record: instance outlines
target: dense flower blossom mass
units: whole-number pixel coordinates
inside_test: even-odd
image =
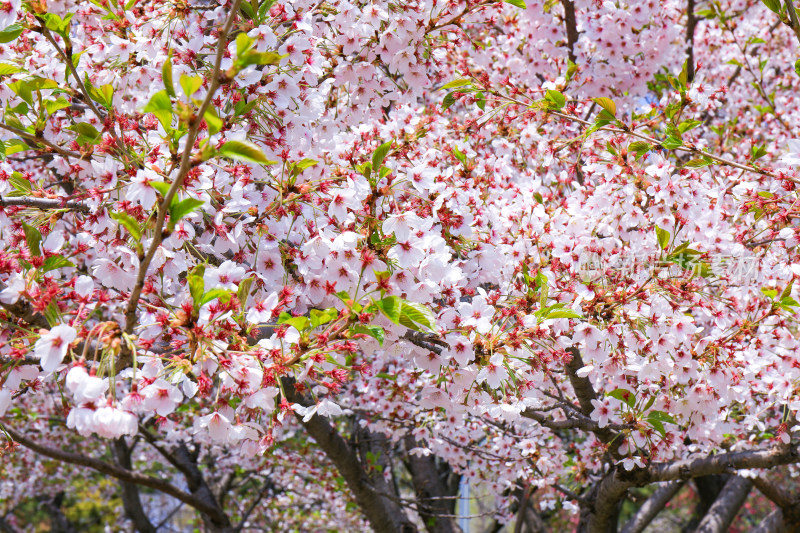
[[[0,471],[0,526],[28,528],[22,507],[27,498],[66,491],[99,472],[114,479],[102,497],[121,499],[117,520],[153,532],[161,519],[212,531],[455,531],[524,523],[522,531],[608,531],[611,523],[638,532],[650,522],[642,498],[665,504],[690,480],[726,475],[710,501],[764,493],[771,510],[742,517],[786,525],[799,518],[791,496],[777,497],[800,457],[798,324],[800,133],[800,24],[792,1],[384,0],[0,1],[0,429],[8,440]],[[165,513],[141,486],[193,511],[194,518]],[[691,527],[711,519],[706,505]]]

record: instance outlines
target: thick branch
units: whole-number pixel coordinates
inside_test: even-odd
[[[694,50],[694,36],[696,27],[698,20],[694,12],[695,6],[695,0],[688,0],[687,9],[686,47],[687,54],[686,65],[687,79],[690,84],[694,79],[695,73]]]
[[[641,533],[647,526],[667,504],[678,492],[684,486],[684,481],[673,481],[665,484],[660,487],[643,503],[634,516],[630,518],[623,528],[622,533]]]
[[[351,446],[325,418],[315,414],[306,422],[297,417],[306,430],[337,468],[355,497],[357,503],[375,531],[386,533],[402,533],[405,527],[411,525],[401,508],[394,502],[382,495],[371,482],[358,458],[358,454]],[[286,398],[290,402],[307,406],[311,403],[295,390],[293,379],[283,378],[282,383]]]
[[[594,409],[592,401],[597,399],[597,395],[593,388],[589,379],[585,377],[581,377],[577,375],[577,371],[585,366],[579,351],[576,347],[571,347],[566,350],[572,355],[571,360],[564,367],[579,403],[582,414],[589,418]],[[593,432],[601,442],[609,446],[616,437],[616,433],[607,428],[601,428],[599,426]],[[610,450],[614,454],[615,450]]]
[[[138,485],[124,480],[120,480],[121,493],[124,511],[126,515],[132,522],[134,526],[139,533],[156,533],[156,529],[150,520],[145,511],[141,501]],[[111,447],[112,451],[117,462],[121,467],[127,470],[132,470],[131,451],[122,437],[112,442]]]
[[[577,26],[575,7],[573,0],[560,0],[564,10],[564,20],[566,27],[568,50],[568,57],[574,64],[576,61],[575,47],[579,37]]]
[[[641,478],[641,482],[651,482],[676,480],[716,474],[728,473],[739,469],[770,468],[781,465],[800,462],[800,456],[797,449],[783,446],[779,446],[769,449],[751,450],[725,453],[692,459],[681,460],[668,463],[656,463],[641,471],[631,473],[631,478]]]
[[[726,532],[739,510],[746,500],[748,495],[752,488],[753,484],[751,480],[738,476],[731,476],[719,496],[700,523],[695,533],[722,533]]]
[[[86,456],[47,447],[39,444],[26,437],[9,426],[5,424],[4,429],[13,440],[36,453],[62,462],[91,468],[100,472],[121,480],[152,488],[179,500],[203,513],[215,512],[213,508],[208,507],[205,503],[182,491],[168,482]]]
[[[429,533],[455,533],[461,531],[452,515],[449,502],[456,495],[450,493],[440,477],[434,455],[419,455],[407,453],[406,463],[411,474],[411,479],[416,495],[418,513]],[[413,436],[407,435],[404,441],[406,451],[413,449],[419,445]]]

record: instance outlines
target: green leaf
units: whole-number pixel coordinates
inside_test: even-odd
[[[181,75],[179,81],[181,87],[185,95],[190,98],[201,87],[203,82],[203,78],[199,76],[193,76]]]
[[[607,393],[606,395],[617,399],[632,408],[635,406],[635,398],[634,394],[625,389],[619,388]]]
[[[70,106],[70,103],[64,97],[60,97],[55,100],[48,100],[44,102],[45,107],[49,115],[51,115],[58,111],[58,110],[66,108]]]
[[[305,170],[318,164],[317,160],[306,158],[294,163],[291,167],[293,176],[297,176]]]
[[[464,165],[468,164],[467,163],[467,160],[466,155],[462,152],[460,151],[458,147],[454,145],[452,148],[452,152],[455,158]]]
[[[668,248],[671,236],[669,232],[657,226],[655,228],[658,243],[661,248],[665,250]]]
[[[452,106],[455,102],[455,93],[458,91],[453,91],[446,94],[442,102],[442,110],[445,110]]]
[[[403,305],[402,300],[396,296],[387,296],[379,300],[375,301],[375,304],[384,315],[396,324],[400,323],[401,312]]]
[[[172,55],[172,50],[170,50],[167,59],[162,66],[162,80],[164,84],[167,94],[171,97],[175,97],[176,95],[174,88],[173,75],[173,67],[171,59]]]
[[[223,125],[223,121],[218,117],[213,109],[209,107],[204,114],[204,118],[209,131],[209,135],[214,135],[221,130]]]
[[[244,141],[228,141],[222,146],[218,152],[220,156],[242,161],[269,165],[277,163],[267,159],[259,147],[250,142]]]
[[[793,288],[794,280],[793,278],[787,285],[781,293],[780,296],[781,299],[785,298],[790,296]]]
[[[169,95],[165,89],[154,94],[153,96],[143,110],[144,112],[154,114],[167,130],[171,127],[173,111],[173,107]]]
[[[672,136],[668,135],[662,143],[664,148],[672,150],[679,148],[683,145],[683,141],[679,138]]]
[[[666,435],[666,431],[664,427],[662,422],[656,419],[648,419],[648,421],[655,431],[659,433],[663,439]]]
[[[652,150],[653,146],[649,143],[644,141],[636,141],[631,143],[628,147],[628,151],[636,153],[639,157],[647,153],[648,151]]]
[[[186,198],[170,206],[170,214],[169,227],[172,228],[184,217],[196,209],[204,204],[204,201],[193,198]]]
[[[324,310],[312,309],[310,311],[310,318],[312,327],[315,328],[325,324],[337,318],[339,314],[335,308],[329,308]]]
[[[243,32],[238,35],[236,39],[237,57],[241,58],[244,54],[252,48],[254,43],[253,39]]]
[[[462,78],[460,79],[454,80],[442,86],[442,89],[448,89],[467,86],[472,84],[472,80],[468,78]]]
[[[762,293],[770,299],[774,299],[778,296],[778,292],[776,289],[772,288],[763,287],[760,289]]]
[[[368,326],[360,324],[355,324],[351,329],[352,333],[363,334],[373,337],[380,343],[378,344],[382,346],[384,341],[385,336],[385,332],[383,328],[379,326]]]
[[[110,217],[122,225],[136,241],[140,241],[142,236],[140,225],[134,218],[126,213],[120,212],[109,213]]]
[[[32,188],[32,185],[30,181],[24,178],[22,174],[18,172],[13,172],[10,178],[9,177],[9,182],[14,189],[16,191],[23,194],[27,194],[31,192]]]
[[[166,197],[170,188],[170,184],[164,182],[158,181],[153,181],[148,184],[160,193],[162,197]]]
[[[33,106],[33,102],[31,86],[29,82],[25,80],[19,80],[14,82],[7,84],[7,87],[17,94],[20,98],[30,106]]]
[[[648,420],[656,420],[667,423],[676,424],[676,423],[673,417],[665,412],[654,410],[655,411],[650,411],[647,415]]]
[[[10,75],[16,73],[23,72],[24,70],[14,65],[6,63],[0,63],[0,76]]]
[[[551,107],[558,110],[562,109],[566,103],[566,99],[564,95],[560,92],[555,90],[547,90],[545,97],[546,100],[552,104]]]
[[[289,326],[294,327],[300,332],[307,330],[311,322],[308,318],[304,316],[300,316],[294,317],[288,313],[284,312],[280,314],[278,324],[285,324]]]
[[[14,40],[21,35],[24,29],[21,25],[17,24],[13,24],[0,31],[0,44],[10,42]]]
[[[240,281],[238,287],[237,294],[237,298],[240,302],[242,307],[244,307],[250,294],[254,278],[251,276]]]
[[[113,105],[113,94],[114,90],[112,84],[107,84],[100,87],[93,87],[90,83],[86,83],[88,93],[93,100],[99,103],[109,110]]]
[[[378,146],[372,156],[372,169],[378,169],[382,166],[383,162],[390,151],[394,141],[392,140]]]
[[[205,265],[200,264],[196,266],[192,269],[187,277],[187,280],[192,298],[196,308],[198,307],[204,293],[204,277]]]
[[[605,97],[598,97],[591,99],[596,103],[603,108],[603,110],[607,111],[612,117],[616,117],[616,106],[614,102],[610,99]]]
[[[28,247],[30,251],[31,255],[38,257],[41,256],[40,244],[42,239],[42,235],[38,229],[28,224],[23,222],[23,229]]]
[[[794,69],[797,75],[800,76],[800,59],[798,59],[794,64]]]
[[[678,130],[682,133],[684,133],[699,126],[702,122],[698,120],[691,119],[683,122],[678,125]]]
[[[751,148],[751,157],[754,161],[761,158],[767,154],[767,150],[765,146],[761,145],[753,145]]]
[[[544,319],[571,318],[583,318],[582,314],[572,309],[562,308],[550,309],[544,316]]]
[[[226,303],[229,301],[232,296],[231,292],[225,289],[215,288],[203,294],[200,304],[201,307],[207,303],[211,302],[215,299],[219,299],[221,302]]]
[[[237,63],[242,67],[255,64],[260,65],[267,65],[272,66],[280,64],[281,60],[289,56],[289,54],[281,54],[271,51],[262,52],[252,51],[238,58]]]
[[[524,1],[522,0],[503,0],[504,2],[512,5],[521,9],[526,9],[526,5]]]
[[[45,26],[64,38],[65,40],[69,40],[69,32],[70,22],[73,16],[73,13],[68,13],[64,19],[53,13],[45,13],[38,16],[45,21]]]
[[[76,266],[72,262],[60,255],[55,255],[49,257],[44,260],[42,267],[40,267],[41,272],[46,272],[60,268],[71,267]]]
[[[80,144],[98,144],[101,140],[102,135],[93,125],[86,123],[78,123],[68,127],[66,129],[74,131],[78,134],[76,141]]]
[[[781,4],[780,0],[762,0],[762,2],[765,6],[776,14],[780,14],[781,10]]]
[[[484,111],[485,109],[486,104],[486,100],[485,96],[483,92],[477,92],[476,95],[476,104],[481,111]]]
[[[418,324],[432,331],[435,331],[436,325],[435,317],[432,311],[422,304],[405,301],[402,301],[401,315]]]
[[[686,162],[682,167],[696,168],[700,168],[708,166],[713,164],[713,160],[706,158],[695,158]]]

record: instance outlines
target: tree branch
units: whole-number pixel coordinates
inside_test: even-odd
[[[79,201],[70,200],[59,198],[55,199],[47,198],[23,197],[4,197],[0,196],[0,206],[19,206],[36,208],[44,210],[49,209],[68,209],[83,212],[90,212],[89,206]]]
[[[561,0],[561,3],[564,10],[564,20],[566,28],[568,49],[568,58],[574,63],[576,63],[575,47],[579,37],[577,26],[575,6],[573,0]]]
[[[133,522],[134,526],[139,533],[156,533],[156,529],[150,520],[145,511],[141,501],[138,485],[124,480],[119,480],[124,511],[128,518]],[[129,471],[132,471],[131,452],[123,437],[115,440],[110,444],[111,450],[119,466]]]
[[[748,495],[752,488],[753,484],[752,480],[737,476],[731,476],[719,496],[700,523],[695,533],[722,533],[727,532],[729,527],[739,510],[746,500]]]
[[[679,480],[666,483],[655,490],[655,492],[649,497],[623,527],[622,533],[641,533],[674,496],[678,493],[685,483],[683,480]]]
[[[793,4],[793,0],[785,0],[787,10],[791,24],[791,26],[799,42],[800,42],[800,22],[798,19],[797,13]]]
[[[215,512],[207,504],[175,487],[168,482],[89,457],[44,446],[33,441],[9,426],[3,425],[5,432],[16,442],[36,453],[62,462],[91,468],[100,472],[121,480],[152,488],[179,500],[203,513]]]
[[[307,421],[303,421],[302,416],[297,418],[309,434],[334,464],[352,492],[359,506],[374,530],[383,533],[403,533],[404,527],[412,525],[399,505],[383,495],[373,484],[360,462],[356,451],[325,418],[315,414]],[[312,403],[296,391],[294,378],[282,378],[282,386],[288,402],[308,406]]]
[[[214,66],[211,74],[208,92],[198,111],[189,123],[184,151],[181,156],[178,173],[158,209],[153,238],[147,252],[140,265],[136,282],[131,293],[125,313],[125,333],[132,334],[136,324],[136,311],[148,268],[163,238],[164,222],[172,200],[177,193],[190,169],[191,156],[204,114],[209,107],[220,84],[221,63],[227,46],[227,38],[239,10],[240,0],[234,0],[226,22],[220,33],[216,53]]]

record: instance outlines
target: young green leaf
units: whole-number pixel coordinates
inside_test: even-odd
[[[120,212],[111,212],[110,217],[120,223],[136,241],[140,241],[142,236],[140,225],[135,219],[126,213]]]
[[[635,398],[634,394],[625,389],[619,388],[605,394],[614,398],[624,403],[632,408],[635,406]]]
[[[172,49],[168,53],[168,57],[162,66],[162,80],[164,84],[168,96],[172,97],[176,96],[173,79],[173,70],[171,58],[172,56]]]
[[[352,332],[358,334],[364,334],[372,337],[377,340],[382,347],[384,340],[385,336],[385,332],[383,328],[379,326],[370,326],[359,324],[355,324],[351,329]]]
[[[204,204],[204,201],[193,198],[186,198],[173,204],[170,208],[170,214],[169,227],[172,228],[184,217]]]
[[[397,324],[400,324],[401,311],[403,304],[401,299],[396,296],[387,296],[379,300],[375,301],[375,304],[382,313],[393,322]]]
[[[0,44],[8,43],[14,40],[21,35],[24,29],[21,25],[17,24],[13,24],[0,31]]]
[[[378,147],[377,147],[372,156],[372,169],[379,169],[383,163],[383,162],[390,151],[394,140],[382,144]]]
[[[668,248],[671,236],[669,232],[657,226],[655,228],[658,243],[661,248],[665,250]]]
[[[166,129],[171,126],[173,110],[172,103],[168,93],[164,89],[154,94],[143,110],[144,112],[154,114]]]
[[[468,78],[460,78],[462,79],[457,79],[450,82],[441,87],[443,89],[448,89],[467,86],[472,84],[472,80]]]
[[[205,265],[198,265],[190,271],[187,277],[187,280],[192,298],[196,308],[198,308],[202,299],[204,292],[204,277]]]
[[[612,117],[616,117],[616,106],[614,102],[610,99],[606,97],[599,97],[591,99],[596,103],[604,110],[608,112]]]
[[[198,76],[193,76],[181,75],[179,81],[181,87],[184,93],[187,97],[191,97],[202,85],[203,81],[202,77]]]
[[[259,147],[250,142],[244,141],[227,141],[219,150],[218,154],[223,157],[242,161],[269,165],[277,163],[267,159]]]
[[[559,110],[563,108],[566,103],[566,99],[564,95],[560,92],[555,90],[547,90],[545,97],[546,100],[550,103],[552,108]]]
[[[42,238],[40,231],[36,228],[28,224],[23,222],[23,230],[26,238],[26,242],[32,256],[38,257],[42,255],[41,252],[40,245]]]
[[[51,256],[44,260],[43,265],[39,268],[43,272],[48,272],[59,268],[74,267],[75,265],[70,261],[60,255]]]
[[[406,301],[402,301],[401,316],[406,318],[414,323],[419,324],[430,330],[435,331],[436,325],[435,316],[428,308],[421,304]]]
[[[310,318],[312,327],[315,328],[325,324],[337,318],[339,313],[335,308],[327,308],[329,309],[322,310],[314,309],[310,310]]]

